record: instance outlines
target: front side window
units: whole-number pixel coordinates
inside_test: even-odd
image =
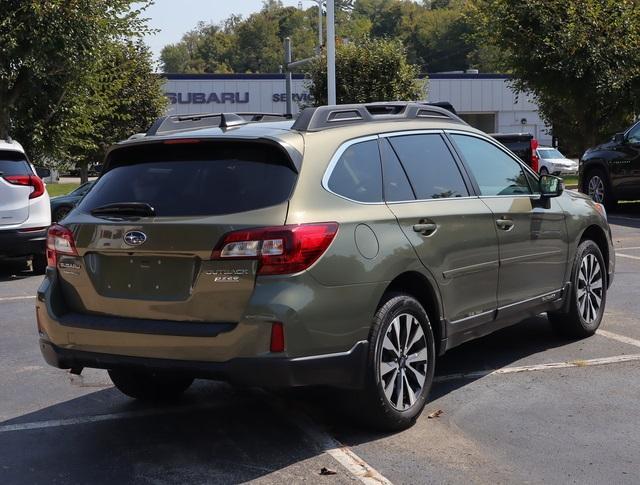
[[[377,140],[370,140],[353,144],[344,150],[332,171],[327,184],[328,189],[337,194],[352,200],[369,203],[382,201],[382,179],[380,157]]]
[[[442,138],[439,134],[417,134],[413,135],[394,136],[388,138],[390,143],[402,164],[418,200],[461,197],[469,195],[464,181],[453,156]]]
[[[482,196],[519,195],[532,194],[524,172],[519,163],[494,145],[482,139],[466,135],[453,134],[452,137],[460,153],[464,158],[468,167],[478,184]]]
[[[627,141],[630,143],[637,144],[635,143],[640,143],[640,123],[638,123],[630,130],[627,136]]]

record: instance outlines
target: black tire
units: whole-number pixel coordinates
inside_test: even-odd
[[[124,394],[133,398],[146,401],[166,401],[175,400],[185,392],[193,382],[193,378],[187,376],[177,375],[161,372],[146,371],[130,369],[113,369],[108,371],[110,377],[114,385]]]
[[[590,170],[587,172],[583,186],[583,193],[588,195],[596,202],[604,204],[607,209],[614,209],[616,206],[618,201],[614,196],[609,179],[605,172],[601,168],[596,168]],[[595,192],[590,193],[590,189],[593,180],[593,185],[598,185],[597,180],[602,181],[602,189],[603,193],[602,196],[597,196]]]
[[[62,220],[72,209],[72,207],[64,206],[60,206],[62,207],[57,208],[53,214],[52,217],[52,222],[58,222]]]
[[[555,330],[563,336],[573,339],[579,339],[588,337],[594,334],[600,325],[606,304],[607,286],[607,271],[602,254],[596,243],[590,240],[585,240],[578,247],[573,265],[571,293],[568,312],[549,312],[548,317]],[[601,289],[600,293],[590,287],[584,294],[584,285],[581,281],[581,270],[586,258],[595,258],[599,268]],[[585,305],[594,305],[600,295],[600,303],[592,319],[590,311]],[[593,297],[592,293],[597,293]]]
[[[369,339],[369,350],[365,388],[357,397],[357,418],[368,427],[386,431],[396,431],[405,429],[413,425],[423,410],[433,381],[435,362],[435,346],[433,333],[428,316],[421,304],[412,296],[395,293],[387,296],[375,315]],[[380,372],[382,356],[390,351],[383,349],[384,340],[387,333],[392,325],[397,316],[401,327],[410,328],[409,335],[405,337],[405,342],[420,335],[415,323],[419,324],[424,336],[424,348],[422,338],[404,350],[405,359],[395,364],[397,369],[382,377]],[[399,386],[390,386],[395,389],[389,399],[385,393],[383,386],[395,379],[396,384],[401,379],[404,385],[418,384],[416,368],[408,366],[418,366],[425,376],[424,383],[415,397],[414,403],[405,409],[400,410],[392,404],[393,395],[399,400]],[[410,364],[406,357],[418,356],[423,348],[427,351],[424,365],[420,363]],[[412,390],[403,387],[402,405],[409,394]],[[402,315],[408,315],[414,318],[410,320]],[[403,380],[404,372],[408,378]],[[409,350],[414,351],[410,355]]]
[[[548,175],[549,173],[547,168],[545,167],[541,167],[539,171],[539,174],[542,175]]]

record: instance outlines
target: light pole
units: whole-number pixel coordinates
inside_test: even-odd
[[[334,0],[327,0],[326,5],[327,3],[327,85],[328,89],[327,96],[328,105],[336,105],[336,91],[335,68],[335,5]]]

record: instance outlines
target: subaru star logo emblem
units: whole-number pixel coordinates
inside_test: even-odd
[[[134,246],[138,246],[142,244],[146,241],[147,237],[143,232],[139,231],[128,231],[124,236],[124,241],[127,245]]]

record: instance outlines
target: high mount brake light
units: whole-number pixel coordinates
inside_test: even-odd
[[[230,232],[223,237],[212,253],[212,259],[218,260],[231,259],[254,259],[259,261],[258,274],[263,275],[273,275],[297,273],[310,267],[326,250],[333,240],[338,230],[338,224],[334,222],[325,223],[294,225],[268,227]]]
[[[49,228],[47,235],[47,262],[49,267],[56,267],[58,258],[58,255],[69,255],[76,256],[78,255],[75,244],[73,233],[66,227],[59,225],[54,225]]]
[[[10,176],[5,176],[4,179],[10,183],[14,185],[30,186],[35,189],[29,194],[29,199],[33,199],[38,197],[44,194],[45,190],[45,186],[43,181],[38,176],[32,175],[14,175]]]

